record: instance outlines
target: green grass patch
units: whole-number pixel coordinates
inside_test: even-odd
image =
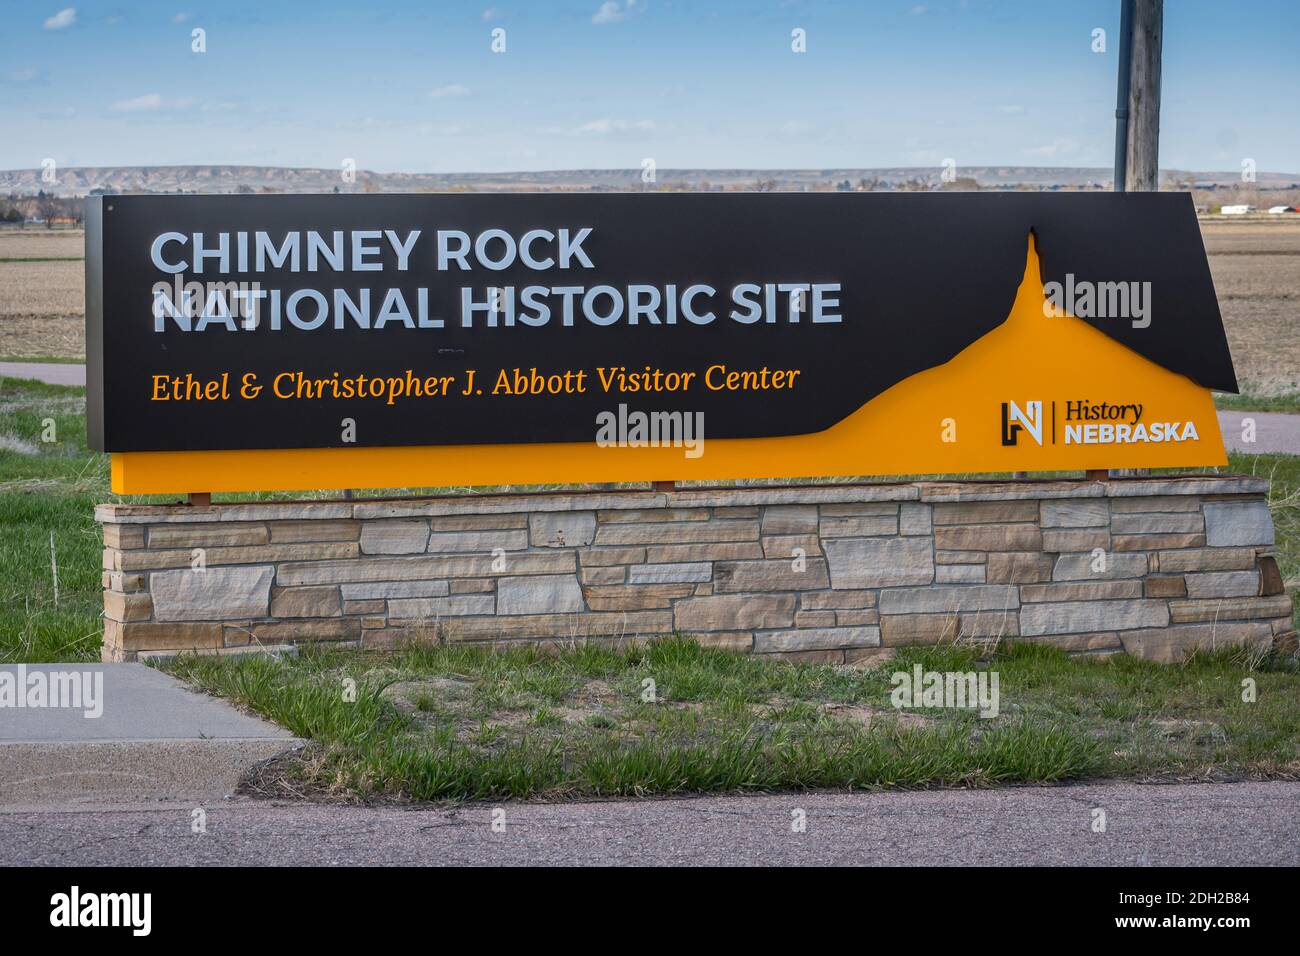
[[[1223,410],[1300,414],[1300,392],[1291,392],[1273,396],[1264,396],[1249,394],[1234,395],[1225,393],[1215,393],[1214,397],[1216,408]]]
[[[1179,779],[1300,778],[1300,673],[1294,664],[1254,660],[1239,651],[1196,657],[1178,667],[1123,657],[1078,659],[1043,645],[1008,645],[983,660],[972,647],[903,648],[897,659],[872,669],[791,663],[709,649],[677,636],[640,647],[577,646],[552,655],[526,647],[502,652],[462,646],[416,645],[386,653],[313,649],[288,659],[181,657],[168,666],[174,674],[271,719],[314,742],[305,751],[269,767],[251,785],[263,794],[321,799],[414,802],[649,795],[814,789],[972,787],[1113,777]],[[958,709],[895,709],[890,702],[893,672],[910,672],[915,664],[927,671],[992,671],[999,675],[1000,714],[991,720]],[[1244,679],[1255,683],[1257,700],[1242,701]]]

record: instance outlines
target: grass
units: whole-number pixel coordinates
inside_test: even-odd
[[[5,362],[39,364],[85,364],[85,356],[56,356],[48,355],[20,356],[0,355],[0,362]]]
[[[84,388],[0,377],[0,661],[97,660],[100,641],[102,537],[93,517],[94,504],[122,500],[109,491],[107,456],[87,450],[84,417]],[[1300,579],[1300,456],[1231,454],[1228,471],[1266,476],[1272,480],[1272,505],[1282,574],[1292,589]],[[227,495],[222,500],[311,497],[300,493]],[[58,567],[58,597],[55,601],[53,563]],[[53,441],[48,442],[47,418],[54,421]],[[176,500],[166,497],[131,499],[135,501]]]
[[[1272,412],[1300,414],[1300,392],[1290,392],[1277,395],[1267,396],[1248,394],[1235,395],[1223,393],[1214,393],[1215,404],[1217,409],[1247,412]]]
[[[172,673],[282,724],[312,744],[266,769],[250,785],[262,794],[332,800],[443,801],[631,796],[803,789],[974,787],[1112,777],[1172,779],[1300,778],[1300,670],[1293,664],[1253,661],[1239,651],[1196,657],[1176,667],[1126,657],[1077,659],[1042,645],[1006,645],[984,660],[973,647],[902,648],[897,659],[875,669],[798,664],[707,649],[679,636],[638,647],[579,645],[550,656],[528,648],[497,652],[456,645],[414,645],[391,653],[309,650],[296,659],[180,657],[169,666]],[[925,671],[997,671],[1002,713],[988,720],[964,710],[897,710],[890,706],[891,675],[919,664]],[[1242,681],[1249,676],[1257,685],[1257,701],[1242,701]]]

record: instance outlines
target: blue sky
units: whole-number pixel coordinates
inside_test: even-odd
[[[51,156],[61,165],[259,164],[334,167],[349,156],[364,170],[427,172],[637,167],[649,156],[662,168],[800,168],[959,164],[1109,166],[1112,160],[1119,0],[807,0],[688,2],[684,0],[591,0],[368,3],[364,0],[169,2],[5,0],[0,5],[0,168],[32,168]],[[1249,156],[1261,171],[1300,172],[1300,5],[1290,0],[1171,0],[1166,4],[1161,166],[1234,170]],[[206,30],[207,53],[191,53],[191,30]],[[1107,53],[1091,52],[1092,30],[1107,30]],[[791,30],[806,30],[807,53],[791,52]],[[505,29],[506,53],[490,52],[491,30]]]

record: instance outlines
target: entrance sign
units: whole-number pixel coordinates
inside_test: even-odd
[[[113,196],[91,198],[87,214],[88,431],[92,447],[113,453],[113,489],[125,493],[773,477],[1211,465],[1226,461],[1209,389],[1236,391],[1236,381],[1193,208],[1185,194],[769,194]]]

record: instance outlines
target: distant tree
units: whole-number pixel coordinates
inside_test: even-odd
[[[43,190],[38,193],[36,205],[38,215],[43,219],[47,228],[52,228],[52,218],[61,214],[62,210],[61,204],[57,198],[46,194]]]

